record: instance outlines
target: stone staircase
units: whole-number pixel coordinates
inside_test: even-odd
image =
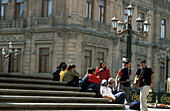
[[[50,77],[44,77],[32,75],[12,74],[0,74],[0,110],[119,110],[124,109],[124,105],[112,104],[108,104],[109,100],[110,99],[102,98],[94,98],[95,94],[96,93],[84,92],[79,92],[81,88],[77,87],[69,87],[65,86],[65,82],[53,81],[52,82]]]

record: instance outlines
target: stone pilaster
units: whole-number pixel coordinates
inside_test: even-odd
[[[23,61],[24,69],[24,73],[26,74],[30,74],[30,68],[31,54],[31,44],[32,46],[31,41],[31,34],[28,32],[26,32],[25,35],[26,41],[25,42],[24,55],[24,63]]]

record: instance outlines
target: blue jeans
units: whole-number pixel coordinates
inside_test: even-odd
[[[88,86],[87,91],[94,92],[96,93],[96,95],[100,94],[100,84],[94,83],[93,83]]]
[[[126,95],[122,92],[120,92],[114,95],[116,99],[114,102],[114,103],[119,104],[124,104],[125,96]]]

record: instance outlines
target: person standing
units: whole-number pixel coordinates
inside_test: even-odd
[[[146,60],[142,59],[140,62],[140,66],[142,66],[138,68],[136,72],[136,75],[133,85],[135,85],[139,83],[139,81],[141,81],[140,84],[141,82],[140,87],[140,107],[141,111],[148,111],[147,106],[147,97],[149,93],[150,87],[152,90],[153,86],[153,82],[154,83],[156,78],[154,73],[153,73],[152,69],[147,66],[146,65]],[[151,81],[151,77],[152,75],[153,79]]]
[[[101,60],[100,65],[96,70],[97,77],[98,75],[101,80],[106,79],[107,81],[110,77],[110,71],[108,67],[106,67],[106,64],[103,60],[102,62]]]
[[[126,99],[129,104],[131,102],[130,97],[130,83],[131,75],[132,73],[130,68],[131,66],[131,62],[129,61],[125,61],[123,62],[124,64],[124,68],[120,69],[117,75],[116,80],[116,90],[118,87],[119,92],[121,90],[125,90],[126,94]]]

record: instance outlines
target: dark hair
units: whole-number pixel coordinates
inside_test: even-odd
[[[107,63],[104,61],[100,61],[99,69],[102,68],[102,63]],[[106,69],[106,66],[103,68],[105,72]]]
[[[140,63],[146,63],[146,61],[147,60],[144,59],[140,60]]]
[[[94,68],[88,68],[88,74],[93,74],[94,70],[95,71],[97,70]]]
[[[128,60],[124,60],[126,61],[123,61],[124,66],[125,65],[131,62]]]
[[[58,68],[62,68],[64,64],[67,64],[65,62],[61,62],[59,66],[56,67]]]
[[[64,64],[62,68],[64,69],[62,69],[63,71],[67,69],[67,64]]]
[[[68,67],[68,71],[70,71],[72,69],[76,67],[76,65],[72,64],[71,63]]]

